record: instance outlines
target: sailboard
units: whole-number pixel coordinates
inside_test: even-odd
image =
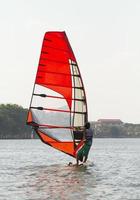
[[[43,142],[48,145],[73,157],[76,157],[76,153],[79,148],[83,145],[84,132],[84,128],[85,124],[88,120],[87,103],[85,91],[81,75],[75,56],[71,47],[69,41],[65,32],[46,32],[43,40],[41,52],[37,71],[34,85],[29,108],[27,118],[27,124],[33,127],[35,131]]]

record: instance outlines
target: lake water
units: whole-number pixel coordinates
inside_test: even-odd
[[[68,167],[67,164],[70,161],[74,162],[74,159],[44,144],[39,140],[0,140],[0,200],[140,200],[140,139],[94,139],[93,147],[90,152],[88,166],[76,167]]]

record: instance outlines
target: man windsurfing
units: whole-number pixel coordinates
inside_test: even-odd
[[[90,124],[88,121],[85,125],[85,135],[84,146],[83,144],[82,148],[79,149],[76,156],[77,166],[79,165],[79,161],[83,162],[84,164],[87,160],[90,149],[92,145],[94,131],[91,129]]]

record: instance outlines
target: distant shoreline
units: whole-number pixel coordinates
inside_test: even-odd
[[[21,106],[14,104],[0,104],[0,138],[1,140],[6,139],[38,139],[38,137],[31,127],[26,125],[26,121],[28,110],[29,109],[26,109]],[[91,121],[91,126],[95,131],[95,133],[94,138],[140,138],[140,124],[124,123],[119,119],[100,119],[96,121]]]

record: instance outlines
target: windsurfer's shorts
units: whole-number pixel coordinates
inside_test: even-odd
[[[91,147],[92,146],[87,143],[85,143],[83,147],[78,151],[77,155],[78,161],[79,159],[82,163],[84,157],[87,158],[89,153],[89,151]]]

